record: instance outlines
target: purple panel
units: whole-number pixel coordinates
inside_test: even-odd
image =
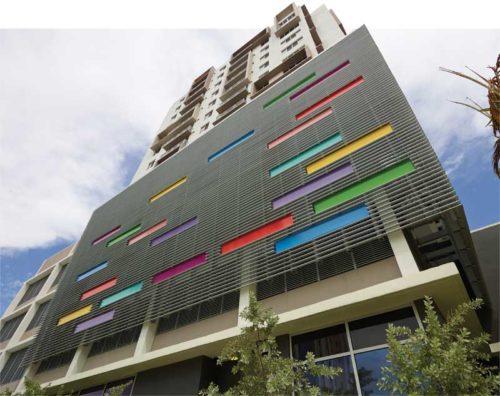
[[[203,253],[199,255],[189,259],[166,270],[157,274],[153,278],[152,283],[156,284],[166,280],[197,266],[201,265],[205,263],[207,259],[207,253]]]
[[[347,164],[339,167],[327,173],[280,197],[273,200],[272,205],[273,209],[276,209],[286,205],[300,198],[324,187],[352,173],[353,171],[351,163],[347,163]]]
[[[197,224],[198,224],[198,217],[193,217],[195,218],[191,219],[184,223],[166,232],[151,240],[150,245],[151,246],[155,246],[163,242],[184,231],[188,229]]]
[[[308,85],[303,88],[292,95],[290,96],[290,100],[293,100],[320,83],[332,75],[339,71],[351,63],[348,61],[346,61],[334,69],[328,72]]]
[[[91,319],[81,323],[76,326],[74,333],[78,333],[98,325],[106,322],[112,320],[114,316],[115,310],[114,310],[107,312]]]

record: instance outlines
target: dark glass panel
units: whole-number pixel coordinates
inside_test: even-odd
[[[377,395],[389,395],[389,392],[381,391],[376,384],[381,376],[381,367],[389,365],[388,364],[386,357],[388,349],[386,348],[356,354],[355,358],[361,390],[361,395],[368,395],[372,396]]]
[[[314,353],[315,357],[320,358],[318,357],[328,356],[348,351],[349,350],[345,327],[343,324],[313,332],[300,335],[292,338],[293,356],[298,359],[305,359],[306,354],[309,350]]]
[[[357,394],[354,373],[351,360],[351,355],[319,362],[319,363],[332,367],[338,367],[342,368],[342,373],[332,379],[325,377],[309,377],[311,384],[318,386],[322,392],[322,394],[347,395],[353,395]]]
[[[379,315],[366,318],[351,322],[349,322],[349,327],[353,349],[358,349],[387,343],[386,342],[386,330],[389,323],[399,326],[406,326],[413,330],[418,329],[418,323],[414,315],[412,308],[408,307],[400,310],[394,311]]]

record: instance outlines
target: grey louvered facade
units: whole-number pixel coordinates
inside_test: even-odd
[[[370,258],[363,257],[364,248],[374,260],[392,255],[386,239],[387,232],[410,227],[461,205],[428,141],[402,92],[366,28],[362,27],[297,70],[222,122],[192,144],[119,194],[94,212],[74,254],[72,264],[65,273],[29,358],[37,361],[124,330],[240,289],[244,285],[265,281],[289,271],[321,264],[324,273],[333,275],[370,263]],[[389,122],[395,131],[312,175],[307,175],[302,163],[275,177],[268,176],[270,169],[336,133],[340,133],[342,141],[333,148],[340,147]],[[412,173],[318,215],[313,212],[311,203],[405,159],[411,160],[417,170]],[[368,206],[371,217],[278,255],[274,250],[274,241],[362,203]],[[363,76],[364,82],[326,105],[333,108],[334,113],[271,150],[267,150],[267,143],[299,124],[294,118],[297,113],[358,77]],[[277,210],[272,209],[270,201],[348,161],[355,171],[342,179]],[[290,213],[295,223],[290,227],[228,254],[221,255],[221,244]],[[124,231],[141,223],[143,231],[164,219],[168,220],[167,227],[130,246],[123,241],[107,248],[104,242],[93,246],[91,241],[119,224]],[[265,110],[262,105],[314,71],[320,77],[348,59],[351,64],[292,102],[284,98]],[[155,274],[203,252],[209,254],[207,263],[156,285],[150,281]],[[98,308],[101,299],[140,281],[145,283],[141,291],[108,307]],[[155,247],[148,246],[152,238],[195,217],[199,224]],[[74,335],[75,325],[110,310],[116,309],[113,320]],[[81,293],[116,276],[118,285],[84,301],[80,301]],[[92,313],[57,327],[59,317],[92,303]],[[208,157],[253,129],[253,137],[209,163]],[[150,196],[186,176],[186,182],[155,202],[148,203]],[[78,282],[74,281],[79,274],[104,261],[109,261],[106,268]],[[323,152],[307,162],[321,157]]]

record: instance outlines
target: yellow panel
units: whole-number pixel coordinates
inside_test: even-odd
[[[92,304],[89,305],[84,307],[60,318],[58,322],[58,326],[62,325],[73,320],[85,315],[91,312],[92,306]]]
[[[167,187],[154,195],[149,199],[149,203],[151,203],[158,199],[162,197],[185,182],[186,182],[187,178],[188,177],[184,177],[172,184]]]
[[[366,146],[391,133],[393,130],[390,124],[386,124],[339,149],[332,152],[306,166],[306,170],[307,174],[311,174],[325,167]]]

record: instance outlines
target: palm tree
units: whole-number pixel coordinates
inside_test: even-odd
[[[492,164],[495,175],[500,178],[500,92],[500,53],[497,57],[496,65],[488,67],[493,71],[493,77],[488,79],[488,78],[482,76],[473,70],[468,68],[475,76],[470,76],[466,74],[445,68],[440,68],[440,70],[456,75],[474,82],[486,88],[488,93],[487,95],[488,99],[489,107],[482,107],[477,103],[471,99],[467,98],[471,103],[455,102],[454,103],[460,104],[478,111],[489,119],[487,126],[492,126],[494,136],[496,140],[493,146]]]

